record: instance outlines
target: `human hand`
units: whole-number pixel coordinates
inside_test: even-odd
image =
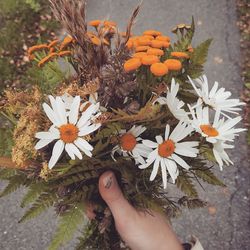
[[[107,171],[101,176],[99,180],[99,190],[102,197],[105,201],[109,207],[113,215],[115,222],[116,228],[122,238],[126,243],[130,247],[134,250],[179,250],[183,249],[177,237],[171,228],[167,220],[164,216],[159,213],[153,212],[149,212],[151,213],[137,211],[124,197],[120,189],[115,176],[111,171]]]

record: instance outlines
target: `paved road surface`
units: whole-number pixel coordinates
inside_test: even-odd
[[[155,0],[145,0],[143,5],[134,33],[150,28],[158,29],[169,35],[172,27],[179,23],[190,23],[191,15],[195,17],[197,29],[195,43],[213,37],[214,39],[206,66],[206,71],[211,83],[216,79],[236,96],[238,96],[242,88],[239,65],[241,61],[239,46],[239,35],[236,22],[235,4],[233,0]],[[174,227],[181,238],[186,241],[191,233],[199,237],[206,250],[245,250],[250,249],[250,225],[249,221],[250,209],[249,203],[250,187],[250,181],[249,164],[245,139],[245,134],[242,134],[236,144],[236,148],[232,152],[231,156],[235,163],[234,167],[225,168],[223,172],[219,174],[228,186],[228,189],[215,188],[206,186],[205,191],[201,190],[201,196],[217,209],[214,215],[206,209],[202,209],[184,212],[183,216],[174,222]],[[42,215],[36,220],[20,225],[16,223],[23,213],[23,209],[18,208],[22,190],[1,200],[0,213],[0,249],[9,250],[29,250],[33,249],[38,250],[46,249],[52,233],[55,228],[55,221],[52,211]],[[109,18],[119,23],[123,27],[137,2],[136,0],[89,0],[88,11],[88,19],[103,18]],[[69,245],[63,249],[73,249],[73,245]]]

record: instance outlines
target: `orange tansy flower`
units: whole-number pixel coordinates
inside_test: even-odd
[[[162,33],[158,31],[154,30],[147,30],[143,32],[143,35],[158,36],[162,35]]]
[[[173,59],[167,59],[164,63],[170,71],[177,71],[181,69],[182,68],[182,64],[179,60]]]
[[[151,40],[141,37],[142,38],[138,38],[137,42],[139,46],[150,46],[151,44]]]
[[[147,50],[147,54],[152,55],[160,56],[164,55],[164,51],[160,49],[154,48],[150,48]]]
[[[157,36],[156,39],[157,40],[170,42],[170,37],[166,36]]]
[[[73,38],[72,37],[68,35],[68,36],[65,37],[60,46],[60,50],[62,50],[66,47],[71,43],[73,42]]]
[[[140,58],[140,59],[148,54],[145,52],[138,52],[134,54],[133,57],[134,58]]]
[[[101,23],[103,21],[99,20],[91,20],[88,24],[89,26],[98,27]]]
[[[151,35],[144,35],[140,37],[145,38],[150,40],[154,40],[154,37]]]
[[[49,49],[53,47],[59,43],[59,39],[55,39],[57,40],[54,40],[48,44],[48,47]]]
[[[189,55],[187,53],[183,52],[171,52],[171,56],[173,57],[180,58],[184,58],[189,59]]]
[[[163,42],[163,46],[164,48],[168,48],[170,45],[170,43],[166,41],[161,41]]]
[[[159,62],[159,58],[157,56],[153,55],[147,55],[143,57],[142,58],[141,60],[143,65],[153,65],[151,64],[157,63]]]
[[[116,27],[117,25],[115,22],[107,20],[104,21],[104,26],[112,26]]]
[[[29,48],[28,50],[28,54],[30,55],[34,52],[42,49],[48,49],[48,45],[44,44],[39,44],[41,45],[36,45]]]
[[[72,53],[72,52],[68,50],[66,51],[61,51],[57,53],[58,56],[62,56],[71,55]]]
[[[168,69],[166,65],[163,63],[155,63],[150,66],[150,70],[154,75],[159,77],[167,74],[168,73]]]
[[[92,43],[98,46],[101,44],[101,40],[96,36],[92,36],[90,39]]]
[[[56,54],[58,53],[51,53],[51,54],[45,57],[39,61],[38,66],[41,67],[47,62],[51,60],[58,55]]]
[[[147,46],[137,46],[135,50],[137,51],[135,52],[141,52],[146,51],[151,47]]]
[[[138,58],[132,58],[128,60],[127,60],[124,65],[124,70],[127,72],[133,71],[137,69],[141,66],[141,60]]]
[[[132,49],[133,47],[133,41],[132,40],[128,40],[127,44],[126,42],[126,46],[128,49]]]
[[[154,48],[160,48],[164,47],[164,42],[159,40],[152,40],[151,42],[151,46]]]

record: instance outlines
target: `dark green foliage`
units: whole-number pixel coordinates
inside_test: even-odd
[[[182,198],[178,200],[178,204],[182,207],[185,207],[190,209],[201,208],[207,206],[207,203],[197,198],[190,198],[186,196],[182,197]]]
[[[180,175],[178,176],[176,184],[178,188],[188,196],[191,197],[198,197],[198,194],[193,183],[191,179],[191,177],[189,177],[189,176],[185,174],[186,175]]]
[[[195,169],[194,171],[196,176],[203,180],[203,181],[208,183],[214,185],[225,187],[225,184],[218,179],[210,169]]]
[[[42,193],[35,201],[32,205],[30,209],[26,212],[19,222],[23,222],[36,217],[53,205],[57,198],[56,194],[50,190],[50,191]]]
[[[0,197],[6,196],[6,195],[10,194],[15,191],[22,186],[26,186],[30,182],[24,174],[16,174],[18,175],[11,176],[8,178],[8,182],[9,181],[7,185],[2,192],[1,191]]]
[[[0,57],[0,92],[6,84],[12,85],[13,83],[16,85],[30,84],[27,79],[28,79],[26,72],[28,68],[29,64],[25,61],[23,59],[26,54],[26,47],[32,45],[37,42],[37,37],[40,36],[42,40],[47,39],[49,36],[51,31],[57,27],[56,22],[48,19],[45,23],[41,18],[42,15],[51,14],[49,8],[48,2],[45,0],[0,0]]]
[[[196,47],[193,52],[190,59],[190,64],[188,68],[186,73],[192,78],[196,78],[200,76],[203,72],[203,66],[206,61],[208,52],[208,50],[212,41],[212,39],[209,39],[207,40]]]
[[[5,128],[0,128],[0,156],[10,156],[11,154],[12,147],[13,143],[12,138],[12,130]]]
[[[84,214],[85,208],[83,203],[75,203],[70,210],[66,212],[61,216],[57,231],[56,232],[50,245],[48,249],[51,250],[55,250],[66,243],[73,238],[74,234],[81,228],[82,229],[86,223],[84,219],[85,218]]]

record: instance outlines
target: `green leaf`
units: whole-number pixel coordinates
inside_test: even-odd
[[[9,178],[16,175],[16,170],[14,169],[2,168],[4,169],[0,169],[0,179],[3,180],[9,180]]]
[[[208,39],[195,48],[193,53],[192,54],[191,59],[191,63],[195,65],[202,65],[206,62],[208,51],[208,50],[212,41],[212,39]]]
[[[39,183],[35,183],[30,185],[28,191],[23,198],[21,203],[21,207],[25,207],[26,206],[32,202],[37,199],[38,196],[46,190],[48,189],[48,187],[45,183],[41,182]]]
[[[10,129],[4,128],[0,128],[0,156],[10,156],[11,154],[12,147],[13,143],[12,136],[12,131]]]
[[[182,198],[178,200],[178,204],[182,207],[186,207],[190,209],[201,208],[207,206],[207,203],[197,198],[193,199],[190,199],[186,196],[182,197]]]
[[[24,186],[27,185],[28,182],[25,176],[21,175],[16,175],[12,177],[9,180],[9,182],[2,192],[1,191],[0,197],[6,196],[7,195],[11,193],[16,191],[19,188],[24,185]]]
[[[193,183],[192,182],[189,176],[185,175],[179,175],[177,179],[177,180],[176,184],[178,188],[180,188],[182,192],[183,192],[190,197],[198,197],[198,194]]]
[[[23,222],[36,217],[53,205],[54,203],[57,199],[56,195],[52,192],[51,193],[47,192],[49,193],[42,193],[36,200],[32,205],[32,206],[24,215],[19,222]]]
[[[195,175],[204,181],[210,184],[224,187],[227,186],[217,178],[210,169],[206,169],[202,170],[198,169],[193,170],[195,171]]]
[[[61,245],[63,245],[72,239],[77,230],[78,230],[85,225],[84,214],[85,207],[84,207],[83,203],[78,203],[71,209],[62,216],[56,232],[52,241],[48,249],[49,250],[54,250],[58,249]]]

